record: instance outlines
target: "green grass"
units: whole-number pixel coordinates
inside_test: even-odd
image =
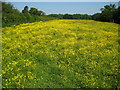
[[[42,22],[27,23],[15,26],[7,27],[3,28],[2,37],[2,52],[3,50],[2,57],[3,63],[2,67],[3,71],[2,70],[3,76],[3,87],[6,88],[115,88],[119,87],[118,84],[118,24],[113,23],[101,22],[90,20],[52,20],[50,21]]]

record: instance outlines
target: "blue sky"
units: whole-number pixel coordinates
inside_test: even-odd
[[[43,11],[47,14],[67,14],[65,13],[74,14],[92,14],[100,12],[100,8],[102,8],[106,5],[111,4],[109,3],[114,4],[118,5],[117,4],[117,2],[9,2],[12,3],[15,7],[16,8],[21,11],[23,10],[24,6],[26,6],[26,5],[30,7],[28,8],[32,8],[33,7],[39,9],[37,10],[41,10]]]
[[[13,2],[116,2],[120,1],[120,0],[0,0],[0,1]]]

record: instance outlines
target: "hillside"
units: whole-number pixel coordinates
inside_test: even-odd
[[[2,29],[2,69],[3,87],[14,88],[85,88],[83,87],[90,88],[95,88],[99,87],[104,88],[113,88],[118,86],[118,80],[117,82],[118,76],[118,24],[105,22],[101,22],[90,20],[50,20],[52,21],[28,23],[18,25],[14,25],[10,27],[6,27]]]

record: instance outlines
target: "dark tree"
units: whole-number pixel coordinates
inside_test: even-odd
[[[37,15],[40,16],[42,16],[46,14],[42,11],[37,11]]]
[[[31,8],[29,12],[31,15],[37,15],[38,10],[35,8]]]
[[[115,23],[119,23],[120,25],[120,0],[118,3],[118,7],[114,13],[113,15],[114,21]]]
[[[101,8],[102,13],[101,14],[101,21],[103,21],[114,22],[113,14],[115,13],[116,8],[115,4],[112,4],[104,6],[104,8]]]
[[[73,18],[76,19],[81,19],[81,15],[79,14],[73,14]]]
[[[15,8],[14,7],[12,4],[8,3],[2,2],[2,13],[19,13],[19,11]]]
[[[69,14],[65,14],[63,17],[63,19],[73,19],[73,16]]]
[[[63,19],[63,14],[49,14],[48,16],[57,18],[62,19]]]
[[[94,20],[98,20],[98,22],[101,18],[99,17],[101,17],[101,13],[96,13],[92,15],[92,19]]]
[[[28,12],[29,7],[27,5],[26,7],[25,5],[24,10],[22,10],[22,13],[28,13],[29,11]]]

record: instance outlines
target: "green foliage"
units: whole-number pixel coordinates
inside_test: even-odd
[[[2,27],[8,26],[15,25],[23,23],[33,22],[38,21],[43,21],[56,19],[58,18],[45,16],[45,13],[42,11],[37,10],[36,8],[31,8],[30,11],[28,6],[25,6],[23,10],[22,9],[22,13],[21,13],[16,9],[15,9],[13,5],[9,3],[2,2],[3,7],[2,11],[3,9],[2,16]]]
[[[120,25],[120,8],[119,6],[117,10],[116,8],[116,10],[113,14],[114,21],[115,23],[119,23]]]
[[[62,19],[63,19],[63,16],[65,15],[61,14],[48,14],[50,15],[46,15],[48,16],[57,18]]]
[[[92,15],[92,19],[95,20],[100,20],[100,17],[101,13],[96,13]]]
[[[33,22],[34,21],[34,17],[29,13],[25,13],[23,14],[26,18],[27,22]]]
[[[73,19],[73,16],[69,14],[65,14],[63,17],[63,19]]]
[[[104,8],[101,8],[101,13],[96,13],[92,15],[84,14],[66,14],[62,15],[62,18],[61,18],[59,14],[52,14],[49,16],[58,17],[59,19],[91,19],[101,21],[107,22],[111,22],[120,23],[120,7],[116,8],[115,4],[112,4],[104,6]]]
[[[23,11],[22,9],[22,13],[28,13],[29,11],[28,10],[28,6],[25,6]]]
[[[25,16],[20,13],[18,14],[16,14],[12,13],[14,14],[10,13],[12,14],[6,13],[1,14],[3,15],[2,18],[2,26],[5,27],[3,26],[8,26],[16,24],[21,24],[19,23],[25,22],[26,18]]]
[[[25,6],[21,13],[16,9],[15,9],[13,5],[9,3],[2,2],[2,23],[3,23],[2,25],[3,27],[13,25],[24,23],[31,22],[39,21],[43,21],[55,19],[91,19],[100,21],[104,21],[111,22],[120,23],[120,7],[118,8],[116,8],[114,4],[112,6],[112,4],[104,6],[104,8],[101,8],[101,13],[96,13],[92,15],[84,14],[55,14],[45,15],[45,12],[39,10],[35,8],[30,8],[30,11],[28,6]]]
[[[119,23],[120,25],[120,7],[116,8],[115,4],[111,4],[109,5],[103,6],[105,7],[100,9],[101,11],[101,13],[97,13],[93,15],[92,16],[93,20],[95,20],[107,22],[112,22]]]
[[[61,19],[92,19],[92,15],[84,14],[51,14],[47,16],[55,17]]]
[[[29,12],[31,15],[35,15],[42,16],[46,14],[42,11],[39,11],[39,10],[35,8],[31,8]]]
[[[42,11],[38,11],[37,14],[39,16],[44,16],[46,14]]]
[[[29,12],[31,15],[37,15],[38,10],[35,8],[31,8]]]
[[[15,9],[13,5],[9,3],[2,2],[2,13],[18,13],[20,12],[16,9]]]
[[[114,4],[113,5],[112,4],[104,6],[104,8],[101,8],[102,13],[101,14],[101,20],[104,21],[113,22],[114,21],[113,17],[114,11],[115,13],[116,8]]]
[[[42,21],[46,21],[55,19],[59,19],[55,17],[45,16],[39,16],[39,19]]]

